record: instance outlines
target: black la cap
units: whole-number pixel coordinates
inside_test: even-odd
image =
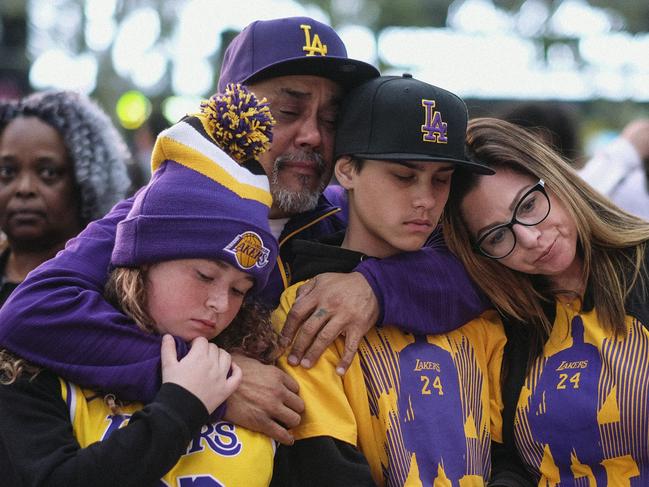
[[[335,157],[350,155],[361,158],[397,161],[402,160],[441,162],[450,162],[474,172],[493,175],[493,170],[481,163],[470,161],[465,154],[465,142],[468,113],[465,103],[456,95],[448,91],[413,78],[408,73],[401,76],[384,76],[370,80],[351,91],[346,97],[341,108],[336,136]]]

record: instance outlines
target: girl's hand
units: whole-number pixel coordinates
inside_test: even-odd
[[[161,354],[162,382],[176,384],[184,388],[197,397],[204,405],[210,414],[234,392],[240,384],[242,377],[241,369],[231,361],[231,357],[229,353],[208,342],[204,337],[195,338],[191,343],[191,347],[187,355],[179,361],[177,357],[175,343],[171,335],[163,335]],[[232,370],[230,377],[227,373]]]

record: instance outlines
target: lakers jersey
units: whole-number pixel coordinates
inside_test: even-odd
[[[448,485],[485,486],[490,473],[490,444],[492,438],[500,442],[501,410],[499,375],[505,338],[503,330],[494,313],[488,313],[452,332],[435,336],[413,336],[394,327],[375,327],[366,335],[350,368],[344,377],[339,377],[335,370],[344,348],[344,341],[339,339],[330,346],[311,369],[289,366],[284,356],[280,360],[280,365],[299,382],[301,396],[305,402],[305,412],[299,426],[293,430],[296,440],[320,436],[329,436],[358,447],[369,463],[374,481],[379,485],[418,486]],[[279,307],[273,315],[274,324],[280,329],[295,298],[297,285],[285,290]]]
[[[571,303],[557,303],[555,324],[541,356],[535,361],[520,394],[515,415],[514,432],[517,447],[523,460],[540,476],[539,486],[649,486],[649,334],[641,322],[634,318],[626,317],[627,335],[617,338],[599,325],[595,310],[580,314],[580,303],[576,301]]]
[[[160,481],[159,487],[213,487],[268,486],[272,475],[274,444],[272,440],[263,434],[252,432],[227,422],[223,421],[203,426],[201,432],[190,442],[185,453],[176,464]],[[106,438],[114,431],[127,425],[131,415],[142,408],[142,404],[134,403],[120,407],[120,414],[113,414],[100,395],[93,391],[82,388],[60,379],[62,397],[68,406],[74,434],[82,448]]]

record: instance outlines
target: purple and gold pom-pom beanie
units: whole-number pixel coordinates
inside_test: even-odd
[[[152,179],[137,195],[129,215],[118,224],[111,263],[115,266],[134,267],[175,259],[201,258],[222,260],[254,277],[256,289],[263,288],[274,265],[277,253],[277,242],[269,230],[268,214],[272,201],[267,177],[255,158],[267,148],[272,139],[271,128],[274,123],[265,100],[260,101],[243,86],[230,84],[225,91],[202,103],[200,113],[188,116],[159,134],[152,152]]]

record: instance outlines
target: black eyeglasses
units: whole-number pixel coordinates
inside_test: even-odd
[[[550,211],[550,201],[545,189],[545,183],[541,178],[538,183],[525,193],[520,199],[516,205],[513,212],[512,218],[508,223],[499,225],[491,229],[479,238],[474,246],[476,250],[487,257],[494,259],[501,259],[508,256],[514,250],[516,243],[516,236],[512,226],[519,224],[525,226],[533,226],[542,222],[548,215]]]

